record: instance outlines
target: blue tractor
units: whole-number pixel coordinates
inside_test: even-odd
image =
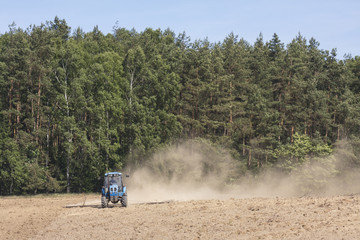
[[[122,177],[122,173],[118,172],[107,172],[109,173],[105,173],[104,181],[104,185],[102,188],[101,204],[102,208],[108,207],[108,204],[110,201],[115,204],[116,202],[117,204],[120,200],[122,207],[127,207],[127,195],[126,186],[124,186]],[[125,176],[128,177],[128,175]]]

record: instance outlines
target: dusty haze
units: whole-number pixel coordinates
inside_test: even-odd
[[[207,143],[190,141],[169,147],[154,154],[151,158],[147,160],[145,166],[136,169],[132,167],[125,171],[130,172],[131,177],[125,180],[128,186],[129,198],[134,202],[178,200],[197,200],[262,197],[322,196],[344,194],[355,194],[360,192],[360,187],[357,183],[360,178],[359,169],[346,168],[352,158],[351,150],[346,142],[339,144],[332,155],[325,158],[318,158],[310,159],[301,167],[289,174],[285,174],[275,168],[263,170],[260,174],[254,175],[246,172],[240,162],[235,160],[225,151],[214,147]]]

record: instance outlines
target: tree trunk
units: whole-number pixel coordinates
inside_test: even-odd
[[[35,99],[31,98],[31,111],[33,122],[33,131],[37,130],[36,129],[36,119],[34,119],[34,100]]]
[[[252,150],[250,147],[249,151],[248,162],[248,168],[250,168],[252,159]]]
[[[39,128],[40,122],[40,106],[41,90],[41,78],[39,73],[38,82],[38,92],[37,107],[37,112],[36,123],[37,121],[36,126],[36,130],[40,129]],[[38,135],[37,137],[37,143],[38,141]]]
[[[50,154],[49,150],[50,148],[50,120],[48,120],[47,130],[46,139],[46,151],[47,155],[46,159],[45,166],[48,167],[48,158]],[[48,119],[50,119],[50,116],[48,116]]]
[[[67,187],[66,189],[67,193],[70,193],[70,153],[68,153],[67,159],[66,174],[67,183]]]
[[[283,125],[283,119],[282,116],[279,122],[279,128],[282,129]],[[280,144],[281,139],[281,135],[278,135],[278,141]]]
[[[246,153],[245,142],[245,136],[243,136],[243,142],[242,146],[243,144],[242,149],[242,153],[244,157]]]
[[[18,127],[20,123],[20,118],[21,108],[20,93],[19,91],[17,94],[17,98],[18,100],[16,106],[17,113],[16,118],[16,122],[17,124],[15,128],[16,130],[14,135],[16,135],[16,134],[18,131],[19,130]]]
[[[13,177],[11,177],[11,180],[9,188],[9,195],[12,195],[13,193],[13,183],[14,185]]]
[[[131,108],[132,104],[132,100],[133,90],[133,86],[135,79],[134,80],[135,71],[134,69],[131,73],[130,84],[130,92],[129,103]]]
[[[9,126],[12,127],[12,112],[11,114],[12,108],[12,100],[13,84],[13,80],[11,79],[10,83],[10,87],[8,95],[9,97]]]
[[[230,80],[230,110],[229,123],[232,124],[233,120],[232,107],[231,103],[232,91],[232,83]]]
[[[327,141],[328,133],[328,129],[329,128],[325,127],[326,132],[325,133],[325,141]]]
[[[67,153],[66,162],[66,178],[67,184],[66,189],[67,193],[70,193],[70,173],[71,153],[71,145],[73,140],[71,126],[65,126],[68,128],[67,131],[68,132],[70,137],[67,139],[68,143],[68,148],[66,149]],[[65,73],[64,80],[63,84],[55,73],[55,77],[56,79],[60,85],[64,85],[64,97],[66,104],[66,115],[69,119],[70,115],[69,104],[69,101],[67,93],[68,82],[67,63],[62,62],[62,67]],[[60,140],[58,136],[58,138],[58,143]]]

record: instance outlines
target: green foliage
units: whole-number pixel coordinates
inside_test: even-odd
[[[50,176],[50,172],[46,169],[42,167],[35,163],[27,163],[25,166],[26,171],[23,177],[24,179],[25,177],[25,183],[23,188],[26,192],[35,194],[38,192],[57,192],[61,190],[61,188],[57,180]]]
[[[311,141],[310,137],[306,135],[295,133],[294,136],[294,142],[284,145],[282,145],[278,148],[274,150],[273,155],[274,158],[278,159],[280,167],[286,170],[291,170],[296,168],[300,166],[305,162],[308,157],[313,157],[326,156],[332,154],[332,149],[329,145],[325,144],[317,144]]]
[[[101,183],[98,179],[107,170],[122,170],[127,164],[143,165],[152,153],[181,139],[201,139],[218,148],[226,148],[241,166],[233,176],[239,177],[247,170],[256,173],[265,167],[279,167],[286,172],[299,171],[311,161],[325,165],[323,169],[306,170],[306,179],[302,182],[322,182],[321,177],[311,180],[311,176],[331,175],[335,172],[330,155],[334,145],[349,137],[352,154],[346,164],[358,164],[358,137],[360,133],[360,57],[337,61],[335,50],[329,51],[320,50],[318,42],[312,38],[308,41],[299,34],[286,46],[275,33],[270,41],[265,43],[261,34],[253,45],[231,33],[222,42],[212,43],[205,39],[193,41],[184,33],[177,35],[169,29],[164,30],[147,28],[142,32],[115,27],[114,34],[105,35],[96,27],[90,32],[85,33],[78,27],[71,36],[71,30],[65,20],[57,18],[39,26],[32,25],[25,31],[12,25],[7,33],[0,36],[0,195],[65,191],[70,192],[98,191]],[[336,165],[336,172],[347,169]]]
[[[24,168],[24,164],[20,155],[20,151],[18,146],[14,140],[14,139],[7,137],[1,139],[0,154],[1,158],[0,159],[0,166],[1,190],[3,194],[18,194],[23,192],[23,186],[25,182],[25,177],[27,176],[26,172]]]

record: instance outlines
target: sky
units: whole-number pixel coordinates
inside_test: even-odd
[[[291,42],[299,33],[307,39],[314,38],[320,43],[320,49],[328,50],[337,49],[338,58],[342,59],[345,53],[354,56],[360,56],[360,0],[354,0],[236,0],[146,0],[96,0],[64,0],[60,1],[46,0],[0,0],[0,34],[6,33],[10,24],[14,22],[19,27],[25,29],[32,24],[39,25],[47,21],[51,21],[57,16],[61,19],[65,19],[68,25],[74,30],[79,26],[86,32],[92,31],[95,25],[105,34],[112,33],[115,25],[128,29],[135,28],[139,33],[146,28],[160,29],[164,30],[169,28],[177,34],[184,32],[193,40],[208,38],[210,42],[221,42],[232,32],[252,44],[256,41],[261,32],[265,41],[269,41],[275,32],[285,45]]]

